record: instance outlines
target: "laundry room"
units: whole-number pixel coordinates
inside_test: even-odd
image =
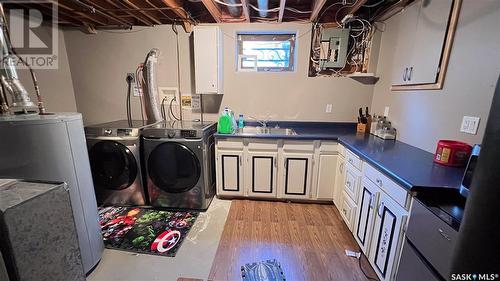
[[[151,281],[379,280],[384,281],[457,280],[500,280],[500,259],[494,249],[500,249],[499,190],[500,124],[500,1],[494,0],[18,0],[0,3],[0,281],[15,281]]]

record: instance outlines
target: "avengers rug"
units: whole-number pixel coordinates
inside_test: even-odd
[[[176,212],[134,207],[101,207],[99,210],[99,219],[105,246],[108,248],[134,252],[174,257],[195,221],[198,215],[198,212]]]

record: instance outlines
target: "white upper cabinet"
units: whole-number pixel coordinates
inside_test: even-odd
[[[195,74],[195,88],[197,94],[218,94],[222,93],[222,38],[220,28],[217,26],[194,26],[194,52]]]
[[[443,65],[447,63],[452,38],[447,41],[447,34],[454,31],[458,12],[452,13],[453,4],[458,5],[460,0],[417,0],[404,9],[390,24],[394,24],[389,28],[397,28],[397,38],[393,63],[392,84],[392,90],[433,89],[422,85],[439,84],[439,88],[444,78],[439,77],[440,72],[444,70]],[[419,86],[419,88],[399,87],[400,86]]]

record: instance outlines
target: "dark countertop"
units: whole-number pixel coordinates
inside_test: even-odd
[[[336,140],[364,160],[405,188],[414,191],[431,188],[458,189],[465,169],[442,166],[433,162],[433,154],[399,141],[384,140],[368,134],[356,134],[356,123],[299,122],[280,121],[268,123],[268,126],[273,127],[277,124],[282,128],[292,128],[296,131],[297,135],[259,135],[215,134],[215,138],[255,138],[309,140]],[[246,125],[257,125],[253,122]]]

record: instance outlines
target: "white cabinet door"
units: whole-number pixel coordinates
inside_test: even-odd
[[[236,195],[240,196],[243,195],[243,161],[242,163],[243,155],[243,151],[237,151],[233,152],[229,151],[217,152],[217,191],[219,195]]]
[[[453,2],[453,0],[426,0],[421,2],[416,31],[412,36],[414,36],[412,57],[407,78],[409,84],[417,84],[436,83],[443,47],[448,25],[449,16]]]
[[[221,71],[221,57],[220,59],[221,37],[219,27],[215,26],[196,26],[194,29],[194,51],[195,73],[195,88],[197,94],[220,93],[221,87],[220,83]]]
[[[353,227],[355,218],[356,210],[356,205],[352,199],[344,192],[342,192],[341,199],[340,210],[340,214],[343,219],[351,232],[353,231]]]
[[[362,182],[360,189],[358,200],[358,205],[356,215],[354,236],[359,245],[367,257],[370,248],[370,244],[372,237],[373,225],[375,217],[374,218],[375,209],[377,205],[377,201],[379,192],[379,188],[370,181],[365,178]]]
[[[403,229],[406,224],[408,214],[406,210],[405,210],[384,192],[381,192],[378,206],[375,215],[375,221],[370,250],[369,255],[369,260],[378,276],[383,281],[393,280],[399,259],[401,245],[404,238]]]
[[[266,197],[272,198],[276,196],[277,162],[277,152],[248,152],[246,165],[247,177],[247,181],[244,186],[248,188],[248,192],[249,196]]]
[[[392,76],[392,85],[404,85],[409,82],[407,78],[408,74],[408,69],[411,63],[414,42],[414,38],[418,20],[418,15],[421,4],[419,0],[406,7],[400,14],[393,17],[390,21],[392,24],[388,24],[388,28],[397,28],[397,37],[394,56],[393,59],[394,64]],[[398,24],[393,24],[396,20]]]
[[[338,155],[319,154],[318,175],[317,185],[316,198],[320,200],[333,200],[334,195],[335,191],[335,182],[336,174],[338,163]]]
[[[361,172],[350,164],[346,162],[345,176],[344,185],[344,189],[347,195],[349,195],[356,205],[358,202],[357,203],[359,188],[361,181]]]
[[[284,198],[299,199],[309,199],[310,197],[311,176],[312,166],[312,161],[313,157],[312,153],[283,153],[283,162],[284,174],[282,190]]]
[[[340,211],[341,202],[342,198],[342,192],[344,189],[345,167],[345,158],[340,155],[339,155],[338,159],[338,163],[336,171],[335,181],[334,196],[333,200],[335,205],[336,205],[338,210]]]

